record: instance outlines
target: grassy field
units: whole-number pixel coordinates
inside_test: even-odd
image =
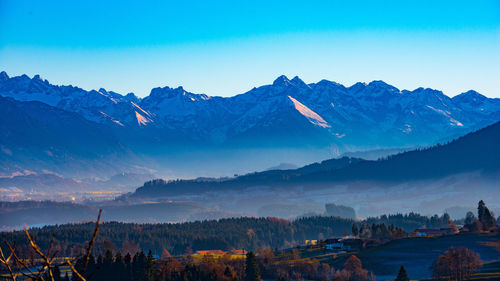
[[[476,274],[474,274],[473,278],[470,280],[486,280],[490,281],[495,280],[500,280],[500,261],[496,261],[498,262],[491,262],[483,265],[483,266],[480,271]]]
[[[485,269],[490,266],[490,272],[499,272],[500,270],[495,262],[500,261],[500,234],[465,234],[445,236],[433,238],[409,238],[397,240],[375,248],[365,250],[357,254],[363,263],[363,267],[374,272],[377,276],[377,280],[385,280],[395,278],[401,265],[405,266],[409,276],[412,280],[428,278],[432,276],[431,269],[432,264],[437,258],[441,254],[451,246],[457,247],[464,246],[480,254],[482,261],[489,264],[485,264]],[[340,268],[342,264],[345,260],[347,256],[337,256],[339,257],[330,261],[336,268]]]

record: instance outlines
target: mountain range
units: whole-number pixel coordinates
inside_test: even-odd
[[[491,124],[500,120],[500,99],[488,98],[472,90],[451,98],[440,91],[426,88],[419,88],[412,91],[400,90],[382,81],[355,84],[349,87],[328,80],[307,84],[297,77],[290,79],[281,75],[274,82],[231,97],[219,97],[191,93],[181,88],[154,88],[148,97],[140,98],[131,93],[124,95],[103,89],[87,91],[77,87],[53,85],[36,74],[32,79],[26,75],[10,77],[4,72],[0,72],[0,174],[9,175],[16,171],[31,170],[38,172],[45,170],[75,177],[84,177],[90,175],[107,176],[121,172],[156,171],[163,175],[182,175],[181,170],[197,169],[203,175],[221,175],[261,169],[281,163],[302,164],[332,157],[348,152],[420,147],[447,141]]]

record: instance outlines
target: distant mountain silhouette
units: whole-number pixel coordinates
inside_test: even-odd
[[[159,180],[148,182],[142,187],[138,188],[130,197],[147,197],[166,196],[204,192],[212,190],[255,188],[266,186],[284,187],[289,186],[310,186],[334,183],[361,181],[386,182],[407,182],[442,178],[447,176],[472,172],[480,172],[485,178],[492,177],[496,178],[500,177],[500,136],[500,122],[459,138],[444,145],[438,145],[425,149],[406,152],[375,161],[370,161],[347,157],[329,160],[292,170],[277,170],[248,174],[230,179],[208,180],[179,180],[170,182]]]

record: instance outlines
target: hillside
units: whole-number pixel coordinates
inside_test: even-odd
[[[353,158],[346,158],[334,159],[310,165],[294,170],[278,170],[249,174],[230,179],[208,180],[184,180],[168,182],[162,181],[149,182],[135,192],[131,197],[150,197],[170,195],[177,195],[201,192],[206,192],[207,190],[242,189],[252,186],[276,186],[313,185],[330,183],[364,181],[385,182],[394,182],[417,181],[443,178],[449,176],[462,173],[479,172],[486,177],[498,177],[500,169],[500,148],[497,144],[500,140],[500,122],[488,127],[469,134],[447,144],[434,146],[426,149],[406,152],[375,161],[369,161]]]
[[[109,173],[115,174],[127,169],[127,162],[115,162],[119,159],[134,159],[133,154],[103,125],[88,120],[77,114],[56,108],[37,101],[22,102],[9,98],[0,97],[0,172],[7,174],[24,170],[51,171],[66,174],[75,175],[93,173],[97,176]]]

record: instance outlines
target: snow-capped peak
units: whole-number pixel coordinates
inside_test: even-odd
[[[284,75],[282,75],[280,76],[274,80],[273,85],[274,86],[287,86],[291,84],[290,82],[292,82]]]
[[[308,85],[302,80],[297,76],[296,76],[289,82],[296,87],[303,88],[301,87],[310,88],[310,86]]]
[[[481,101],[486,99],[488,98],[473,90],[470,90],[454,97],[453,99],[463,101],[467,100],[470,101],[470,100],[477,101]]]
[[[8,74],[4,71],[0,72],[0,81],[5,81],[9,79],[9,78]]]

